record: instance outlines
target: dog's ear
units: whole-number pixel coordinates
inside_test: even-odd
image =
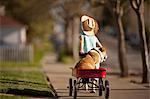
[[[101,47],[99,50],[102,52],[106,52],[106,48],[105,47]]]
[[[83,30],[86,31],[91,31],[93,29],[89,27],[89,19],[87,20],[83,22],[82,21]]]

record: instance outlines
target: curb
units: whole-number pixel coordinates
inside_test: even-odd
[[[45,79],[47,82],[49,89],[52,89],[52,91],[51,91],[54,97],[52,98],[57,99],[58,97],[57,92],[56,91],[51,83],[49,78],[46,74],[45,71],[44,73]]]

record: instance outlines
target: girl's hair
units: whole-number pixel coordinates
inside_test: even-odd
[[[99,29],[99,26],[97,21],[95,20],[94,19],[95,25],[94,32],[95,34],[98,33]]]
[[[90,20],[85,20],[87,21],[82,22],[83,30],[86,31],[91,31],[93,29],[88,26],[89,22],[88,21]]]

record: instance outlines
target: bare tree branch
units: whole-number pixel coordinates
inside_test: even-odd
[[[139,0],[134,0],[137,7],[139,6]]]
[[[120,12],[120,0],[117,0],[116,3],[116,13],[119,14]]]
[[[139,6],[140,7],[141,6],[142,0],[135,0],[138,7]]]
[[[136,4],[135,0],[129,0],[132,8],[137,12],[138,10],[138,6]]]

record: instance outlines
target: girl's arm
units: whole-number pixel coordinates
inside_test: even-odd
[[[80,39],[79,50],[80,52],[78,53],[83,54],[84,52],[84,48],[83,50],[84,44],[84,39],[82,35],[78,38]]]
[[[105,46],[104,48],[96,36],[97,41],[96,42],[99,48],[99,50],[103,52],[106,51]]]
[[[98,47],[102,48],[103,47],[101,43],[100,42],[96,36],[96,43]]]

